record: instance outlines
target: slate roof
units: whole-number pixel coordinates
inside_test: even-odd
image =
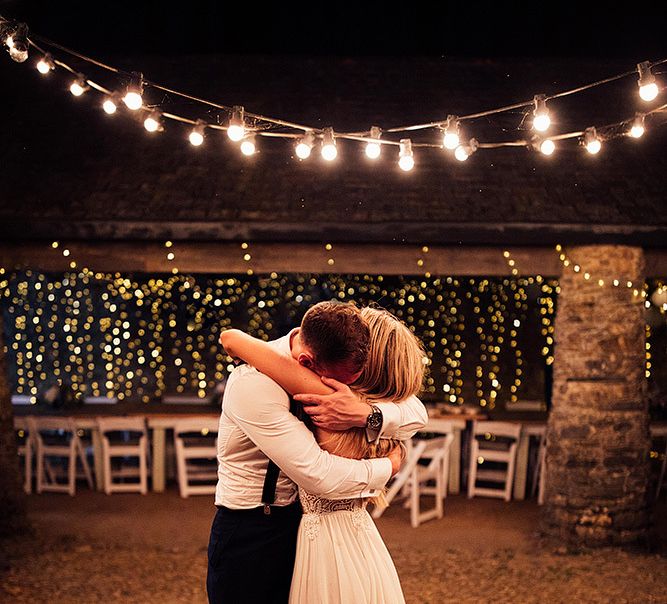
[[[339,142],[340,160],[328,166],[315,154],[308,162],[298,162],[288,141],[259,139],[260,153],[251,159],[243,157],[223,133],[210,132],[203,148],[193,149],[185,139],[187,130],[171,122],[160,136],[150,136],[129,117],[104,115],[92,94],[73,100],[61,74],[53,73],[46,81],[34,70],[6,59],[0,65],[3,140],[0,150],[0,240],[65,238],[305,241],[338,241],[540,245],[553,243],[624,242],[653,247],[667,247],[667,127],[653,127],[642,140],[623,139],[607,144],[598,157],[590,157],[573,143],[563,144],[551,159],[525,149],[482,150],[462,165],[438,150],[416,150],[416,168],[410,175],[397,170],[395,153],[385,153],[375,166],[366,161],[359,144]],[[446,58],[343,58],[207,55],[172,58],[142,57],[110,59],[128,68],[140,67],[153,80],[228,104],[243,104],[249,110],[320,127],[330,125],[345,130],[365,130],[373,123],[386,127],[445,118],[448,113],[465,114],[529,98],[540,92],[550,93],[631,69],[640,56],[621,62],[512,59],[465,61]],[[550,103],[559,132],[619,120],[641,109],[633,76],[623,81]],[[486,141],[519,137],[520,112],[479,120],[466,127],[471,135]],[[196,116],[194,106],[151,90],[147,97],[173,110]],[[663,113],[652,124],[666,120]]]

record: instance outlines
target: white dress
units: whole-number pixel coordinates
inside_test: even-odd
[[[328,500],[307,493],[298,489],[304,513],[299,527],[295,565],[289,600],[290,604],[401,604],[405,602],[398,575],[390,555],[371,517],[366,509],[366,501],[361,499]]]

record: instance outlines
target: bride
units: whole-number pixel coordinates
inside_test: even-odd
[[[329,500],[309,494],[300,488],[299,492],[304,514],[299,528],[296,557],[289,600],[290,604],[304,604],[314,602],[321,604],[397,604],[405,601],[393,561],[372,519],[366,510],[367,499]],[[422,386],[424,374],[424,352],[416,337],[404,324],[387,311],[365,307],[361,312],[370,329],[370,348],[367,362],[360,376],[351,387],[369,401],[385,400],[400,402],[418,393]],[[301,365],[293,357],[283,354],[266,343],[237,330],[222,332],[220,340],[229,355],[245,361],[275,381],[290,394],[306,393],[329,394],[332,390],[323,384],[319,376]],[[356,459],[383,457],[393,448],[400,445],[399,441],[381,438],[376,444],[368,442],[364,428],[354,428],[339,432],[327,431],[308,422],[322,448],[333,454]],[[383,506],[383,498],[381,494],[373,503]]]

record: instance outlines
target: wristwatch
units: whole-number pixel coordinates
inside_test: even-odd
[[[371,411],[368,416],[366,420],[366,430],[377,434],[381,431],[383,423],[383,416],[381,410],[375,405],[371,405]]]

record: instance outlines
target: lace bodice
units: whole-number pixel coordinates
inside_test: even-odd
[[[304,513],[302,521],[305,532],[309,539],[315,539],[319,533],[321,517],[336,512],[344,511],[351,513],[351,519],[356,530],[368,530],[369,525],[372,521],[366,511],[367,500],[359,498],[338,500],[330,500],[308,493],[300,488],[299,495]]]

